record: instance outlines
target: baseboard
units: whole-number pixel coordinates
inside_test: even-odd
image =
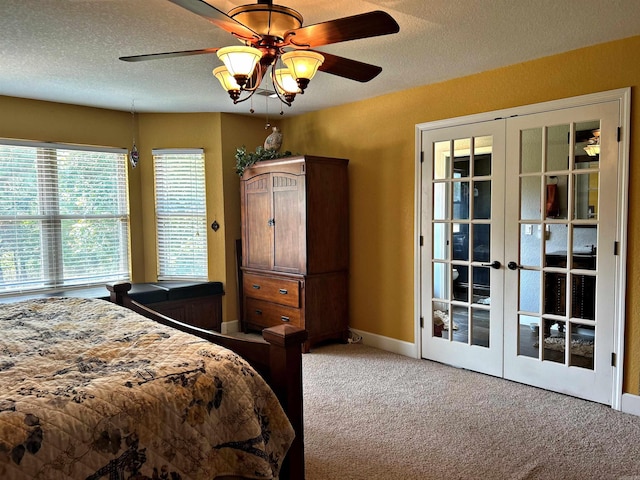
[[[362,337],[362,343],[369,346],[394,353],[413,358],[419,358],[416,345],[413,343],[403,341],[363,331],[355,329],[349,329],[354,333]]]
[[[627,413],[635,415],[640,417],[640,396],[635,395],[626,393],[623,392],[621,402],[621,411]]]
[[[238,333],[240,330],[239,323],[241,323],[237,320],[231,320],[233,321],[222,322],[221,325],[221,333],[227,335]]]

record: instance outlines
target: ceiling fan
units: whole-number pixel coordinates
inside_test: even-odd
[[[271,66],[271,78],[275,92],[282,102],[290,107],[297,93],[302,94],[317,70],[360,82],[369,82],[382,71],[381,67],[314,50],[320,46],[352,40],[397,33],[400,25],[387,13],[382,11],[374,11],[302,27],[304,19],[299,12],[288,7],[273,4],[271,0],[258,0],[257,4],[239,6],[225,13],[202,0],[169,0],[174,3],[202,17],[237,38],[244,45],[119,57],[122,61],[132,62],[204,54],[216,53],[224,65],[213,70],[214,75],[229,94],[234,103],[245,101],[257,91]],[[286,68],[275,68],[282,62]]]

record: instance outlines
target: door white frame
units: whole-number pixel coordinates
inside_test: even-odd
[[[421,223],[422,213],[421,196],[423,167],[421,159],[422,146],[421,141],[423,131],[482,122],[503,118],[539,113],[612,101],[618,101],[620,105],[620,113],[619,124],[621,128],[620,139],[618,143],[619,169],[617,199],[617,230],[616,235],[619,247],[615,276],[616,290],[614,301],[614,352],[616,356],[612,397],[612,409],[621,410],[624,367],[624,353],[626,294],[626,275],[627,244],[629,154],[630,130],[631,87],[614,90],[500,110],[418,124],[415,130],[415,152],[414,263],[414,346],[415,358],[421,358],[422,347],[421,340],[421,319],[424,315],[421,293]]]

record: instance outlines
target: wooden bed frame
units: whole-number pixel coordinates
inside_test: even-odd
[[[160,323],[197,336],[234,351],[250,363],[263,377],[275,392],[295,431],[295,438],[283,463],[280,475],[280,480],[304,480],[304,445],[303,422],[302,377],[302,345],[307,339],[307,331],[290,325],[282,325],[263,330],[262,335],[266,342],[232,337],[196,327],[171,319],[133,300],[128,294],[132,284],[127,282],[107,285],[110,295],[110,301],[130,309],[144,316]]]

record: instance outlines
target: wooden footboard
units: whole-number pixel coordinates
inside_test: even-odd
[[[278,397],[297,435],[283,463],[280,479],[300,480],[304,478],[304,442],[303,419],[302,378],[302,345],[307,339],[307,331],[290,325],[282,325],[263,330],[263,337],[266,342],[241,339],[198,328],[172,319],[153,310],[133,300],[128,294],[132,284],[127,282],[107,285],[110,295],[110,301],[130,309],[146,317],[163,324],[197,336],[232,350],[249,362],[267,381]]]

